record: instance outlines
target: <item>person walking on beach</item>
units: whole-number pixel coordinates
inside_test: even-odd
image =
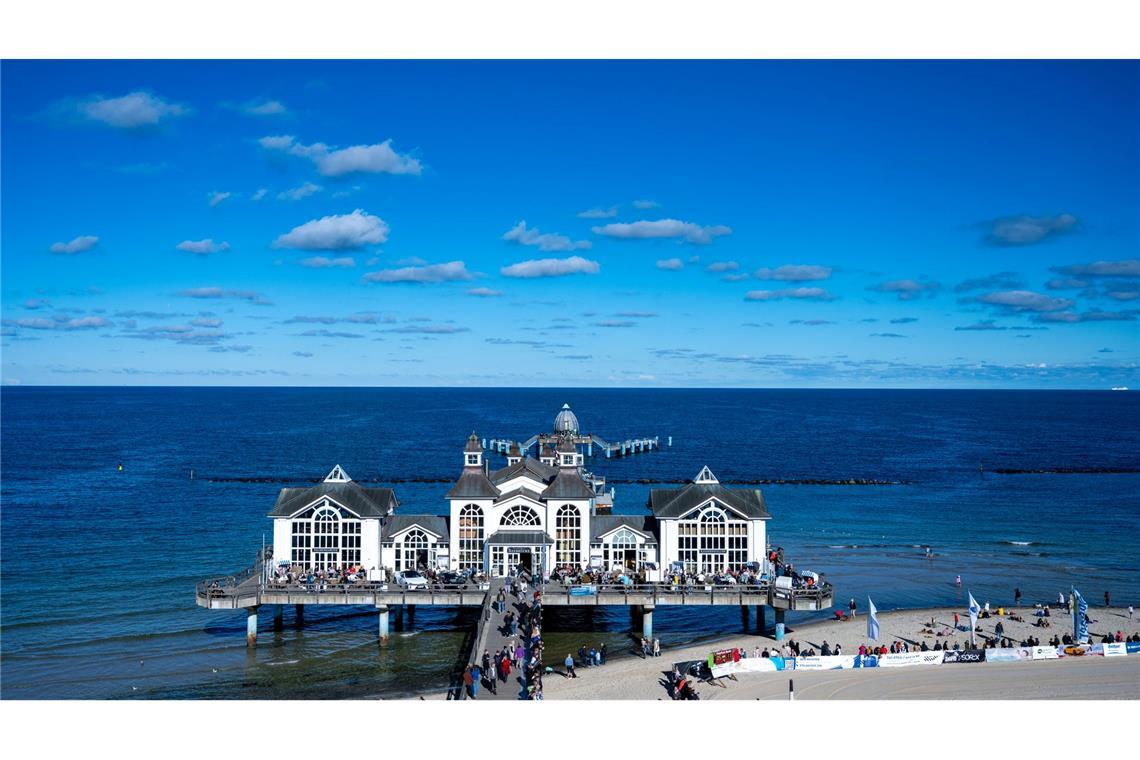
[[[479,687],[482,673],[479,666],[475,665],[471,669],[472,685],[471,683],[472,697],[473,699],[477,697]]]
[[[653,644],[653,656],[656,657],[660,656],[661,650],[661,644],[659,638],[655,638]]]
[[[1022,595],[1019,587],[1016,587],[1014,593],[1015,603],[1014,607],[1019,607],[1021,602]]]
[[[602,642],[599,647],[600,664],[604,665],[606,661],[606,646],[605,642]]]
[[[467,694],[471,699],[475,699],[475,694],[474,677],[472,671],[471,666],[467,666],[464,671],[463,676],[463,681]]]
[[[1132,621],[1134,612],[1134,608],[1133,605],[1129,605],[1128,609],[1129,621]]]
[[[855,599],[852,597],[849,603],[849,613],[851,618],[854,619],[856,616],[856,611],[857,607]]]
[[[564,663],[567,673],[567,678],[577,678],[575,670],[575,662],[572,654],[567,653]]]
[[[957,612],[955,612],[953,617],[954,625],[954,629],[957,630],[959,625],[959,616]]]

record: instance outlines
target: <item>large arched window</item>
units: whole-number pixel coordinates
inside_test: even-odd
[[[610,537],[604,548],[604,560],[608,569],[618,565],[634,570],[638,569],[644,561],[644,551],[639,548],[637,536],[632,530],[623,527]]]
[[[556,562],[560,565],[567,564],[577,566],[581,565],[581,514],[577,507],[567,504],[560,507],[556,514]]]
[[[418,529],[413,529],[404,535],[403,540],[396,546],[396,570],[413,570],[430,564],[430,548],[431,542],[427,534]]]
[[[295,563],[305,567],[314,567],[320,569],[337,569],[351,565],[359,565],[361,558],[361,521],[352,514],[340,509],[326,499],[318,503],[312,508],[295,516],[291,521],[292,545],[291,559]]]
[[[538,515],[532,508],[522,505],[515,505],[507,510],[504,514],[501,521],[501,526],[540,526],[540,521]]]
[[[468,504],[461,508],[459,515],[458,527],[459,547],[458,565],[460,570],[471,568],[483,570],[484,517],[482,509],[476,505]]]

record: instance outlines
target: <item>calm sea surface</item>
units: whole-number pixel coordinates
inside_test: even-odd
[[[266,516],[281,485],[209,481],[214,477],[315,478],[340,463],[356,480],[456,476],[466,434],[521,439],[548,429],[561,403],[570,402],[585,429],[611,440],[635,436],[673,436],[673,448],[619,460],[592,459],[595,470],[615,481],[690,478],[706,463],[722,479],[877,479],[903,482],[888,486],[762,486],[773,519],[768,534],[798,567],[826,572],[840,601],[871,596],[880,610],[962,602],[955,575],[981,600],[1008,604],[1017,585],[1029,601],[1050,600],[1073,582],[1094,603],[1109,589],[1116,604],[1140,603],[1140,394],[1119,392],[720,390],[7,388],[0,395],[0,694],[4,698],[323,698],[406,695],[444,689],[471,614],[423,607],[385,649],[375,645],[375,614],[367,608],[309,609],[303,630],[294,627],[290,608],[281,633],[264,614],[257,651],[246,653],[243,612],[205,611],[194,604],[195,581],[245,568],[271,527]],[[551,610],[547,634],[554,652],[606,640],[614,653],[628,648],[629,612],[621,608],[596,613]],[[658,609],[654,625],[665,646],[741,630],[737,608]],[[444,512],[446,483],[396,484],[403,511]],[[618,512],[642,511],[651,484],[616,484]],[[1134,471],[1114,474],[994,474],[999,469],[1113,468]]]

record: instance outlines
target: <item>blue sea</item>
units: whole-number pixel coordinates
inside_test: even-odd
[[[660,435],[663,450],[625,458],[588,460],[617,489],[617,512],[640,512],[654,482],[690,478],[706,463],[721,480],[877,480],[891,485],[765,485],[770,537],[798,567],[826,573],[840,602],[870,596],[880,609],[962,603],[966,587],[981,601],[1008,605],[1017,586],[1028,601],[1053,600],[1073,583],[1095,604],[1109,591],[1116,604],[1140,603],[1140,394],[1121,392],[985,391],[186,388],[6,388],[0,394],[0,695],[4,698],[291,698],[398,697],[443,690],[471,620],[471,612],[421,607],[387,647],[378,647],[371,609],[310,609],[300,629],[287,609],[282,632],[263,614],[258,648],[246,651],[244,613],[202,610],[193,601],[196,581],[245,568],[272,529],[266,516],[283,484],[321,477],[339,462],[357,481],[454,478],[467,434],[523,439],[548,429],[561,404],[570,402],[585,430],[610,440]],[[607,640],[612,653],[628,649],[629,613],[621,609],[551,612],[547,633],[556,649]],[[737,608],[659,609],[654,626],[665,647],[742,630]],[[446,483],[394,483],[403,511],[444,512]]]

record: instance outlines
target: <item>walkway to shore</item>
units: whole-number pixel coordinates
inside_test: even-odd
[[[531,656],[529,633],[520,622],[516,627],[518,634],[510,635],[510,628],[505,621],[508,612],[514,612],[516,621],[531,606],[529,602],[533,593],[533,588],[528,585],[527,592],[521,601],[514,595],[507,593],[503,612],[492,612],[491,626],[484,649],[491,655],[493,669],[495,653],[503,651],[504,646],[508,647],[512,657],[512,665],[509,679],[505,682],[495,674],[486,674],[488,679],[495,678],[496,692],[492,692],[482,683],[478,692],[477,700],[521,700],[527,698],[525,678],[525,668],[516,668],[513,659],[516,645],[523,643],[526,660]],[[476,661],[482,666],[482,651],[477,653]],[[494,586],[490,593],[496,593]]]

